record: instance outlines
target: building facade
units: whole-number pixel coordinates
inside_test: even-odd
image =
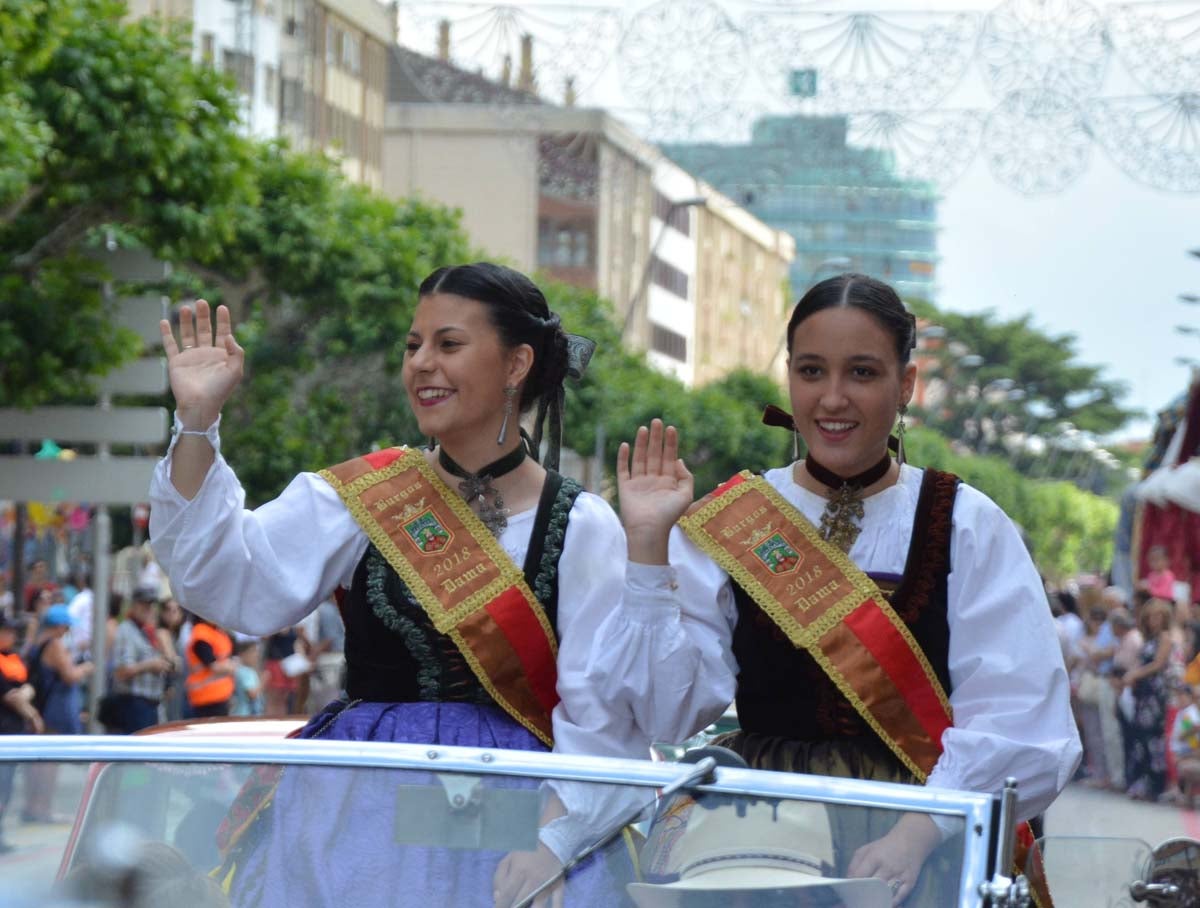
[[[784,339],[790,306],[788,271],[795,254],[795,243],[787,232],[769,227],[724,196],[714,193],[705,207],[698,209],[698,266],[697,270],[695,382],[702,385],[741,367],[770,375],[782,386],[787,384],[787,368]]]
[[[930,184],[897,177],[886,153],[852,146],[847,141],[847,123],[844,117],[793,117],[765,117],[755,124],[749,145],[690,144],[665,146],[663,150],[682,166],[710,183],[766,223],[787,232],[795,239],[796,253],[791,270],[792,293],[799,297],[816,278],[849,269],[865,273],[894,285],[902,296],[933,300],[936,294],[938,194]]]
[[[738,365],[763,370],[769,345],[757,332],[774,333],[778,320],[747,319],[742,327],[757,338],[719,351],[723,338],[711,327],[701,336],[700,326],[725,323],[725,309],[740,311],[743,301],[757,313],[764,306],[782,312],[786,276],[793,249],[790,237],[766,225],[661,153],[605,111],[552,104],[521,85],[495,82],[397,46],[393,50],[384,146],[384,192],[397,197],[422,196],[461,210],[463,226],[477,245],[521,268],[589,289],[610,300],[627,344],[645,351],[652,365],[690,385],[716,378]],[[727,252],[721,267],[705,271],[704,235]],[[721,294],[737,292],[732,303]]]
[[[295,148],[325,151],[337,160],[349,179],[377,188],[382,186],[382,137],[386,94],[387,48],[395,41],[395,7],[372,0],[128,0],[131,16],[159,16],[186,22],[191,26],[193,59],[219,68],[233,78],[239,90],[242,122],[247,133],[262,140],[286,136]]]

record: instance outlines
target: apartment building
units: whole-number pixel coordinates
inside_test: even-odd
[[[242,121],[248,134],[258,138],[287,137],[296,148],[324,150],[337,159],[349,179],[377,188],[382,186],[382,137],[386,96],[387,48],[395,42],[395,7],[375,0],[130,0],[130,14],[136,17],[154,15],[186,22],[191,26],[193,59],[221,68],[236,81],[242,106]]]
[[[729,346],[713,328],[714,310],[782,311],[784,286],[794,247],[788,235],[767,226],[666,157],[605,111],[554,103],[534,93],[528,74],[528,44],[518,72],[508,85],[399,46],[392,47],[384,147],[384,192],[397,197],[422,196],[461,210],[463,225],[476,244],[522,269],[539,271],[562,281],[593,290],[612,301],[626,343],[647,351],[650,363],[690,385],[713,379],[735,367],[766,368],[770,343],[765,339]],[[711,248],[725,249],[722,267],[705,271],[705,235]],[[745,320],[744,330],[774,337],[774,325],[759,318]]]
[[[938,212],[939,194],[931,184],[898,176],[890,156],[875,149],[855,147],[849,140],[846,117],[764,116],[755,124],[749,144],[698,143],[665,146],[664,150],[680,165],[709,182],[767,223],[789,233],[797,243],[792,270],[792,284],[799,294],[816,278],[829,276],[829,271],[819,274],[828,262],[842,262],[836,270],[855,270],[891,283],[902,296],[930,300],[936,299]]]

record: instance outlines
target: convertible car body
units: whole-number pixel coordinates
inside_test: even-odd
[[[168,726],[134,737],[0,737],[0,763],[18,763],[18,793],[30,765],[57,766],[55,805],[71,822],[27,826],[5,821],[13,851],[0,856],[0,905],[217,905],[282,904],[305,906],[412,904],[427,907],[495,904],[492,891],[474,892],[466,876],[509,855],[537,851],[548,791],[588,820],[566,864],[566,908],[576,905],[774,905],[890,908],[887,881],[848,881],[844,837],[866,828],[884,828],[907,811],[937,815],[952,834],[926,865],[938,905],[969,907],[1026,903],[1023,881],[995,869],[1011,865],[1001,830],[1011,827],[1011,796],[997,798],[971,793],[748,770],[689,754],[685,762],[619,760],[500,750],[288,739],[297,721],[225,720]],[[597,861],[632,869],[599,901],[570,881]],[[149,903],[142,898],[167,872],[182,875]],[[441,867],[432,885],[413,878],[425,863]],[[354,896],[336,891],[339,870],[350,870]]]

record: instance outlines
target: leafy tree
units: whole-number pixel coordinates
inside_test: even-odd
[[[1011,379],[1026,395],[1026,400],[1038,399],[1055,410],[1057,420],[1071,420],[1080,430],[1101,434],[1115,431],[1138,412],[1121,406],[1121,399],[1128,392],[1124,384],[1104,377],[1102,368],[1078,363],[1075,335],[1050,335],[1036,328],[1029,314],[1004,321],[991,312],[965,314],[942,311],[928,303],[914,299],[908,303],[919,315],[946,329],[946,340],[938,348],[938,365],[933,376],[961,386],[963,375],[956,374],[949,341],[957,341],[982,358],[983,364],[969,373],[974,384],[981,387],[997,379]],[[934,411],[923,415],[927,424],[954,438],[963,438],[965,423],[981,411],[981,402],[961,394],[954,394]],[[983,406],[989,413],[1006,410],[1015,415],[1018,425],[1026,422],[1024,400]]]
[[[471,259],[470,247],[453,213],[417,202],[388,200],[347,182],[334,163],[317,156],[295,154],[274,143],[260,147],[255,160],[260,203],[240,209],[231,253],[223,261],[184,265],[192,293],[231,305],[240,342],[247,348],[246,379],[226,408],[222,423],[225,446],[252,501],[274,497],[296,472],[324,467],[381,445],[419,441],[399,373],[420,281],[438,266]]]
[[[993,499],[1022,529],[1035,560],[1044,574],[1057,579],[1075,575],[1081,570],[1106,571],[1111,564],[1118,507],[1114,501],[1080,490],[1068,482],[1033,480],[1015,469],[1003,458],[957,454],[945,439],[932,430],[918,427],[910,430],[906,439],[908,459],[916,465],[951,471]]]
[[[30,406],[76,394],[94,377],[136,353],[136,338],[115,326],[99,284],[106,273],[79,250],[101,225],[115,224],[170,259],[215,258],[233,237],[235,211],[254,199],[248,142],[236,133],[237,105],[224,77],[189,62],[186,38],[151,21],[122,22],[123,3],[103,0],[0,0],[0,300],[0,404]]]
[[[10,207],[22,196],[32,179],[38,164],[49,149],[51,134],[46,124],[40,121],[34,106],[29,79],[45,66],[62,39],[69,10],[66,5],[47,0],[0,0],[0,58],[5,62],[0,68],[0,122],[5,126],[0,132],[0,217],[7,218]]]

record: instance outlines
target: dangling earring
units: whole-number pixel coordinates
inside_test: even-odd
[[[518,389],[514,386],[506,386],[504,390],[505,396],[503,419],[497,440],[498,446],[502,446],[506,443],[509,420],[512,414],[513,408],[513,401]]]
[[[793,432],[793,460],[799,460],[799,435],[798,431],[794,429]]]
[[[907,404],[903,404],[898,408],[899,420],[897,427],[897,462],[901,467],[905,465],[906,461],[905,446],[904,442],[906,429],[905,416],[907,408]]]

